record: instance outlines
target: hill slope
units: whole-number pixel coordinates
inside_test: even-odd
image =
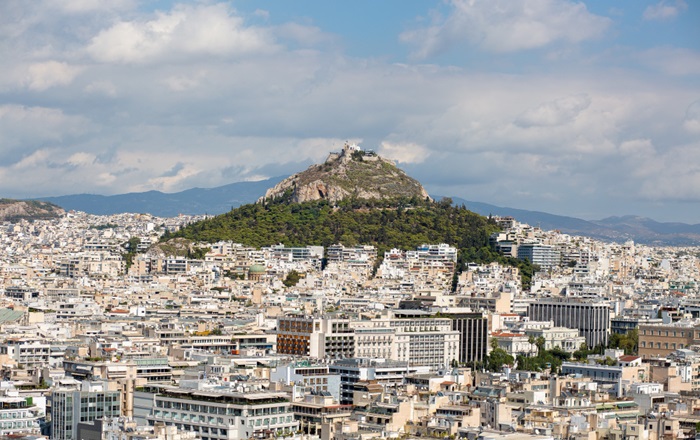
[[[0,221],[7,221],[14,222],[20,220],[32,220],[57,218],[66,213],[62,208],[51,203],[36,201],[30,201],[7,199],[0,199]]]
[[[341,153],[332,153],[325,163],[312,165],[305,171],[292,175],[267,191],[265,195],[260,201],[281,197],[287,193],[291,193],[290,200],[297,203],[318,200],[326,200],[334,202],[350,198],[367,200],[376,199],[418,198],[423,200],[430,197],[420,183],[407,175],[391,161],[353,147],[346,145]]]
[[[411,249],[423,243],[446,243],[461,247],[479,247],[487,245],[490,233],[499,229],[484,217],[467,210],[451,206],[447,203],[423,202],[416,206],[406,200],[394,201],[342,201],[333,206],[327,201],[314,201],[298,203],[289,203],[278,201],[272,203],[244,205],[227,213],[192,224],[171,235],[163,236],[166,240],[173,237],[182,237],[197,241],[212,242],[220,240],[229,240],[256,247],[280,243],[291,246],[319,245],[328,246],[339,242],[347,246],[359,244],[371,244],[383,249],[396,248]]]

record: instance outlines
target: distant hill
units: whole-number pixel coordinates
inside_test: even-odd
[[[637,216],[612,217],[595,221],[589,221],[571,217],[556,215],[538,211],[532,211],[513,208],[501,207],[485,203],[469,201],[453,196],[453,202],[458,205],[464,204],[468,209],[482,215],[512,216],[519,221],[548,230],[558,230],[566,234],[585,236],[606,241],[623,242],[629,240],[644,244],[660,246],[695,246],[700,245],[700,224],[692,225],[681,223],[669,223],[657,222],[651,219]]]
[[[52,197],[45,197],[36,199],[53,203],[62,207],[67,210],[75,210],[97,215],[108,215],[128,212],[135,213],[147,213],[161,217],[172,217],[182,214],[196,215],[207,214],[215,215],[230,211],[231,209],[256,200],[270,187],[281,181],[285,177],[276,177],[265,180],[252,182],[238,182],[214,188],[194,188],[175,193],[165,193],[158,191],[152,191],[137,193],[130,193],[108,196],[88,194],[71,195]]]
[[[281,197],[288,193],[290,201],[299,203],[318,200],[324,200],[335,202],[346,199],[371,200],[409,198],[427,199],[429,195],[418,181],[410,177],[390,160],[383,158],[372,152],[366,152],[353,145],[345,145],[341,153],[331,153],[325,163],[311,165],[308,169],[293,175],[266,191],[264,199],[272,199]]]
[[[220,215],[190,224],[173,233],[167,232],[161,237],[161,245],[168,245],[174,240],[210,243],[225,240],[256,247],[279,243],[289,246],[317,245],[327,247],[339,243],[349,247],[363,244],[375,246],[381,258],[385,251],[395,248],[409,250],[426,243],[446,243],[458,248],[457,274],[463,270],[467,262],[486,263],[496,261],[519,268],[524,286],[528,286],[535,267],[528,262],[498,254],[488,246],[488,238],[500,228],[492,221],[467,209],[455,206],[447,200],[436,202],[432,200],[419,182],[411,178],[388,160],[346,147],[341,154],[332,154],[324,164],[314,165],[305,171],[294,175],[272,188],[256,203],[247,204]],[[452,281],[456,287],[456,274]]]
[[[154,191],[107,196],[84,194],[42,198],[36,199],[53,203],[67,210],[76,210],[98,215],[106,215],[127,212],[149,213],[156,216],[169,217],[181,214],[205,214],[218,215],[229,211],[233,208],[254,202],[264,195],[268,189],[282,181],[286,177],[277,177],[257,182],[239,182],[215,188],[195,188],[176,193],[165,193]],[[456,197],[451,197],[456,205],[464,205],[470,210],[481,215],[511,216],[522,222],[541,227],[545,230],[557,230],[568,234],[585,236],[606,241],[623,242],[630,239],[636,242],[650,245],[693,246],[700,245],[700,225],[668,222],[657,222],[651,219],[634,216],[612,217],[594,221],[536,211],[496,206],[487,203],[470,201]],[[440,200],[443,196],[432,196],[436,200]]]
[[[19,220],[40,220],[56,218],[66,213],[62,208],[52,203],[37,201],[31,201],[8,199],[0,199],[0,221],[4,221],[15,222]]]

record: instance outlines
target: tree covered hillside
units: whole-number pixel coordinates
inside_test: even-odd
[[[380,256],[390,248],[412,249],[423,243],[447,243],[460,249],[458,272],[469,262],[488,263],[494,261],[520,268],[525,286],[529,285],[529,279],[534,269],[529,263],[495,253],[488,246],[489,235],[499,229],[494,222],[463,207],[454,207],[450,199],[434,202],[417,198],[385,200],[342,200],[333,205],[326,201],[314,201],[301,203],[291,203],[283,197],[264,204],[251,204],[242,206],[224,214],[192,224],[173,234],[168,233],[163,236],[163,241],[179,237],[201,242],[212,242],[227,240],[254,247],[261,247],[279,243],[289,246],[321,245],[325,247],[338,243],[348,246],[367,244],[376,246]]]
[[[300,203],[287,203],[283,200],[277,200],[269,203],[244,205],[225,214],[189,225],[176,233],[164,236],[165,240],[174,237],[180,237],[206,242],[229,240],[256,247],[280,243],[290,246],[318,245],[327,246],[338,243],[348,246],[359,244],[370,244],[376,246],[380,252],[392,248],[411,249],[423,243],[447,243],[460,248],[482,247],[488,243],[488,236],[499,228],[486,218],[460,207],[453,207],[449,198],[437,203],[415,199],[403,200],[343,200],[332,206],[328,201],[316,201]]]

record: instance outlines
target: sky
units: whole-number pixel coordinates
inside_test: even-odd
[[[27,198],[84,193],[109,195],[154,190],[170,192],[294,174],[323,159],[349,141],[393,159],[432,194],[589,219],[620,215],[640,215],[661,221],[700,222],[700,2],[688,0],[609,0],[591,1],[549,0],[355,0],[351,2],[304,0],[165,1],[161,0],[4,0],[0,2],[0,197]]]

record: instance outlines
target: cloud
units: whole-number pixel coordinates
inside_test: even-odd
[[[654,155],[656,151],[650,139],[635,139],[623,141],[620,145],[619,150],[621,154],[625,156],[636,157],[650,157]]]
[[[197,1],[151,13],[144,6],[115,10],[87,0],[70,4],[74,12],[11,0],[0,3],[0,33],[6,42],[0,62],[0,142],[0,180],[6,196],[39,196],[87,192],[109,194],[151,190],[173,191],[290,174],[318,162],[350,140],[392,158],[434,193],[571,214],[596,211],[607,215],[642,201],[698,197],[693,173],[700,122],[700,87],[692,75],[700,74],[697,51],[669,46],[644,49],[609,50],[585,57],[575,43],[590,40],[609,29],[610,21],[589,11],[579,2],[556,0],[517,2],[501,0],[446,3],[449,13],[414,31],[413,53],[430,56],[451,48],[466,47],[489,52],[498,63],[450,65],[413,63],[398,52],[370,58],[353,48],[353,57],[342,52],[343,37],[323,22],[283,22],[273,8],[268,15],[235,11],[229,2]],[[523,69],[522,60],[533,55],[516,52],[540,48],[563,57]],[[16,13],[2,13],[16,7]]]
[[[643,18],[646,20],[667,20],[675,18],[681,12],[687,10],[687,5],[684,0],[677,0],[672,4],[667,1],[661,1],[654,5],[650,5],[643,11]]]
[[[27,78],[27,87],[32,90],[37,91],[42,91],[55,86],[69,85],[82,69],[75,66],[71,66],[64,62],[52,61],[45,61],[47,62],[35,63],[28,67]]]
[[[683,122],[683,126],[685,129],[687,131],[694,134],[700,134],[700,99],[694,102],[687,108],[684,121]]]
[[[200,71],[192,75],[184,75],[172,76],[165,79],[165,81],[169,88],[174,91],[180,92],[195,88],[199,86],[202,81],[206,78],[207,74],[205,71]]]
[[[296,42],[304,46],[314,46],[321,43],[333,41],[333,37],[329,34],[322,31],[319,27],[305,25],[291,22],[289,23],[285,23],[274,28],[275,35],[283,39],[284,39]]]
[[[388,158],[395,160],[400,163],[420,163],[425,161],[430,154],[430,151],[424,146],[414,143],[394,143],[385,141],[381,143],[379,150],[379,154]]]
[[[429,26],[405,32],[400,35],[400,40],[414,47],[413,55],[417,58],[425,58],[435,55],[463,42],[486,51],[503,53],[541,48],[557,42],[577,43],[587,40],[599,38],[611,24],[611,19],[591,14],[583,3],[576,3],[565,0],[530,0],[521,2],[506,0],[451,0],[451,12],[445,19],[439,18]]]
[[[105,96],[112,97],[117,97],[117,89],[113,82],[109,81],[98,80],[91,82],[86,86],[85,85],[84,91],[93,94],[101,94]]]
[[[581,94],[558,99],[554,101],[542,104],[536,108],[526,111],[516,119],[515,123],[523,127],[534,126],[554,126],[559,125],[573,121],[581,112],[589,107],[591,103],[590,97],[584,94]]]
[[[48,143],[65,141],[82,134],[91,129],[91,124],[87,119],[81,116],[69,115],[59,109],[43,107],[31,107],[11,104],[9,105],[0,105],[0,142],[3,146],[3,153],[16,149],[31,150],[36,147]]]
[[[88,166],[94,164],[96,161],[96,157],[94,154],[87,152],[78,152],[73,154],[67,159],[65,163],[70,165],[77,166]]]
[[[121,21],[97,34],[91,41],[86,51],[97,61],[111,63],[153,63],[168,59],[177,59],[186,56],[198,55],[219,56],[223,57],[268,52],[276,48],[269,30],[250,26],[246,27],[242,18],[226,4],[219,4],[193,6],[179,5],[168,13],[157,12],[154,18],[146,20]]]
[[[134,8],[136,4],[135,0],[112,0],[108,1],[98,0],[62,0],[58,2],[48,2],[48,6],[72,14],[83,14],[101,11],[111,11],[128,10]]]
[[[677,76],[700,75],[700,52],[690,49],[671,47],[656,47],[643,51],[636,56],[642,63],[656,70],[670,75]]]

